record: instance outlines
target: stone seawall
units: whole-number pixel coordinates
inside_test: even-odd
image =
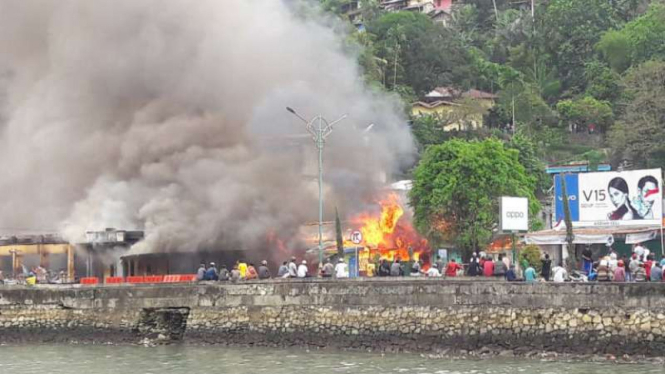
[[[181,341],[195,343],[269,345],[301,345],[382,350],[452,351],[480,349],[526,351],[541,350],[577,353],[645,354],[665,357],[665,284],[526,284],[418,279],[363,279],[338,281],[282,281],[229,284],[87,287],[0,287],[0,342],[24,341],[29,342],[138,342],[147,339],[156,342]]]

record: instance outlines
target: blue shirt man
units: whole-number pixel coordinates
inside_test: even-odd
[[[663,273],[660,263],[656,263],[656,265],[651,269],[650,280],[653,282],[658,282],[662,281]]]
[[[532,266],[528,265],[530,266],[525,270],[524,277],[525,275],[525,281],[528,283],[532,283],[536,282],[536,274],[535,270]]]
[[[215,263],[211,263],[209,268],[208,269],[205,274],[204,280],[209,281],[215,281],[219,280],[218,273],[217,269],[216,268]]]

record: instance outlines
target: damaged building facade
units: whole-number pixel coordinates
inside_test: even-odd
[[[143,231],[130,231],[110,229],[102,231],[91,231],[86,233],[86,241],[79,243],[70,243],[57,234],[31,235],[17,235],[0,237],[0,270],[6,278],[16,278],[33,270],[38,267],[48,270],[50,274],[63,274],[62,282],[73,282],[82,277],[96,277],[103,278],[111,276],[126,276],[128,272],[120,258],[134,244],[143,238]]]

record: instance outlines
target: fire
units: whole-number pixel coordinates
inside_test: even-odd
[[[379,202],[382,209],[378,218],[369,214],[363,214],[351,221],[355,223],[361,222],[362,226],[360,229],[363,235],[365,245],[371,247],[379,247],[385,240],[390,238],[391,234],[394,232],[398,222],[405,212],[400,205],[396,194],[391,194],[384,200]]]
[[[409,215],[405,215],[399,196],[395,193],[389,193],[386,197],[377,202],[381,208],[380,213],[362,213],[354,217],[350,221],[355,230],[359,230],[363,236],[363,250],[359,254],[362,270],[363,264],[374,263],[377,257],[384,258],[391,261],[396,258],[406,262],[409,258],[421,259],[428,264],[430,250],[427,240],[421,237],[414,228]],[[344,246],[354,247],[353,243],[348,242]]]

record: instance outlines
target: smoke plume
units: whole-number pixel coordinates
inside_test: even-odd
[[[316,154],[312,138],[298,136],[306,133],[303,123],[284,109],[288,105],[308,119],[320,113],[330,120],[348,114],[327,140],[324,159],[327,220],[336,205],[349,214],[384,183],[377,176],[394,171],[413,151],[412,138],[395,99],[365,88],[354,57],[344,50],[340,35],[315,16],[298,16],[287,2],[232,0],[168,0],[22,1],[0,0],[0,189],[0,228],[5,231],[57,229],[73,242],[83,241],[85,231],[109,227],[146,230],[146,239],[137,250],[163,251],[214,248],[254,250],[264,245],[268,233],[290,240],[301,224],[317,220]],[[371,131],[363,132],[373,122]]]

